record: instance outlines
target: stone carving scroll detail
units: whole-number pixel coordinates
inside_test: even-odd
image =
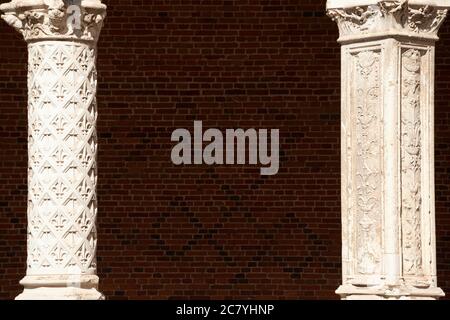
[[[403,275],[422,275],[421,215],[422,202],[421,189],[421,159],[422,161],[421,129],[422,125],[421,120],[421,67],[422,51],[415,49],[407,49],[402,54],[402,118],[401,122],[402,128],[401,133],[402,143],[401,147],[402,179],[402,229]]]
[[[380,95],[380,51],[363,51],[353,55],[354,65],[353,69],[355,88],[352,96],[355,101],[356,127],[355,137],[356,141],[354,177],[356,194],[355,209],[356,219],[356,253],[357,273],[364,275],[378,274],[380,270],[381,250],[381,200],[381,169],[380,158],[381,154],[380,145],[380,117],[379,113]]]

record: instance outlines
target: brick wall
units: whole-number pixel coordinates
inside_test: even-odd
[[[101,289],[109,299],[225,298],[310,299],[335,299],[334,291],[340,283],[340,51],[337,42],[337,27],[324,13],[325,1],[309,0],[105,0],[109,7],[108,17],[99,45],[99,206],[99,237],[98,260]],[[26,44],[9,26],[0,22],[0,299],[11,299],[21,290],[18,281],[25,273],[26,235],[26,197],[27,193]],[[281,166],[278,176],[260,177],[258,166],[205,166],[175,167],[170,160],[172,131],[177,128],[192,128],[194,120],[202,120],[205,128],[280,128]],[[450,21],[442,29],[437,58],[436,155],[438,263],[440,285],[450,294],[450,177]]]

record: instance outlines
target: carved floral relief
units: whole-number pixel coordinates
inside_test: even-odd
[[[380,158],[381,154],[380,145],[380,51],[363,51],[353,55],[354,65],[354,90],[353,95],[354,101],[356,129],[355,136],[356,141],[354,178],[356,187],[355,215],[357,224],[356,229],[357,270],[359,274],[370,275],[379,272],[381,255],[381,205],[380,201],[381,197]]]
[[[95,98],[96,86],[95,50],[88,45],[62,42],[46,43],[37,43],[29,45],[29,77],[28,82],[30,94],[29,109],[29,176],[30,181],[28,221],[29,221],[28,243],[30,247],[28,259],[29,274],[39,274],[54,273],[57,269],[62,273],[76,270],[85,273],[92,273],[96,268],[95,254],[96,244],[96,233],[95,224],[97,209],[95,192],[96,184],[96,146],[97,140],[95,126],[97,114]]]
[[[401,124],[402,128],[401,132],[402,144],[401,158],[402,172],[401,178],[402,182],[402,209],[401,213],[402,219],[403,275],[419,275],[422,273],[421,214],[422,200],[421,191],[421,168],[422,152],[421,137],[422,133],[421,112],[421,104],[420,100],[421,96],[421,66],[422,52],[416,49],[407,49],[402,54],[402,119]]]
[[[378,1],[378,4],[345,8],[328,9],[328,14],[333,20],[337,22],[342,37],[362,35],[375,34],[381,31],[388,31],[396,30],[404,32],[408,32],[412,35],[417,34],[428,35],[436,35],[439,28],[445,19],[449,10],[427,5],[418,5],[410,4],[408,0],[401,0],[397,1]]]

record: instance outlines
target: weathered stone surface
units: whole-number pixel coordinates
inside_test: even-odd
[[[371,39],[375,40],[380,38],[391,37],[406,37],[418,41],[427,39],[434,40],[438,40],[437,33],[445,18],[448,12],[449,2],[445,0],[439,1],[433,1],[419,0],[415,1],[401,0],[391,1],[387,0],[381,1],[331,1],[328,2],[328,14],[333,20],[337,22],[340,32],[340,42],[349,42],[357,40],[366,41]]]
[[[434,76],[435,42],[438,30],[445,18],[449,1],[328,1],[328,13],[339,25],[342,47],[342,209],[343,239],[343,285],[336,291],[345,299],[435,299],[443,296],[442,290],[437,287],[435,248],[434,165]]]
[[[97,202],[96,196],[97,170],[96,162],[97,148],[96,122],[97,118],[96,93],[97,87],[96,56],[96,45],[107,8],[99,1],[81,1],[81,6],[70,6],[67,1],[51,0],[17,0],[0,6],[3,19],[23,35],[29,46],[28,82],[29,166],[28,173],[28,244],[27,275],[21,282],[26,289],[17,299],[101,299],[102,295],[97,291],[96,260],[97,234],[96,230]]]

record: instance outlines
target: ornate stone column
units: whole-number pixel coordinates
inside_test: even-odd
[[[106,6],[99,0],[66,1],[58,0],[15,0],[0,6],[3,19],[23,35],[28,44],[29,57],[28,80],[29,165],[28,172],[28,244],[27,275],[21,282],[25,291],[16,299],[103,299],[102,294],[97,291],[98,281],[96,274],[96,249],[97,241],[96,224],[97,206],[96,193],[97,171],[96,161],[97,147],[96,124],[97,115],[96,96],[97,79],[96,68],[96,45],[106,12]]]
[[[446,0],[385,1],[369,0],[329,0],[327,4],[328,14],[339,26],[342,49],[342,189],[343,285],[336,291],[344,299],[437,299],[445,294],[437,287],[435,243],[434,164],[434,75],[435,45],[438,30],[446,16],[450,1]]]

